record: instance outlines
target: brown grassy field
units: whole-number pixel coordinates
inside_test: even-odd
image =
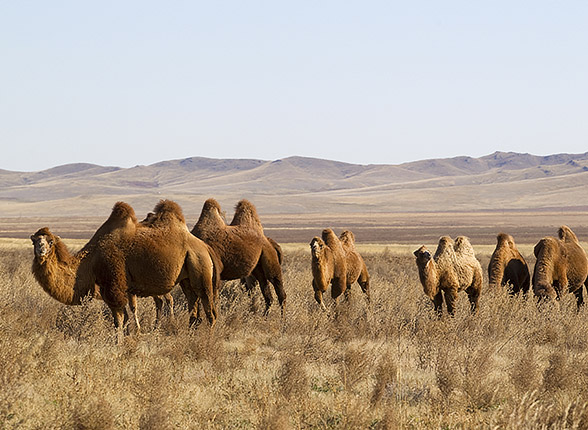
[[[45,294],[30,273],[32,250],[28,240],[5,240],[0,247],[0,425],[4,429],[177,429],[199,428],[222,429],[404,429],[528,428],[579,429],[588,427],[588,309],[576,310],[573,296],[564,297],[558,308],[484,289],[478,315],[469,315],[466,295],[460,296],[456,317],[437,319],[422,292],[410,244],[360,246],[371,275],[372,303],[368,305],[356,284],[351,298],[326,315],[313,300],[308,244],[285,244],[284,278],[288,299],[284,320],[275,305],[267,319],[262,316],[263,305],[259,290],[250,299],[237,283],[228,283],[221,292],[220,317],[215,328],[188,329],[188,315],[180,292],[176,290],[176,319],[166,319],[160,328],[153,330],[155,311],[150,298],[139,301],[143,332],[125,337],[117,346],[110,316],[101,302],[91,301],[80,307],[65,307]],[[473,242],[485,270],[494,245]],[[531,268],[534,262],[531,241],[520,247]],[[434,247],[435,241],[421,241]],[[81,242],[69,241],[75,248]]]

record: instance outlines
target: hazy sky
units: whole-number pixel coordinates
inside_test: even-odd
[[[360,163],[397,163],[426,158],[462,155],[480,156],[499,150],[541,154],[588,151],[588,2],[583,1],[290,1],[35,1],[17,0],[0,4],[0,169],[35,170],[77,161],[124,167],[192,156],[275,159],[297,154]]]

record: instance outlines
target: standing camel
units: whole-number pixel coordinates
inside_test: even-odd
[[[197,321],[197,302],[201,299],[209,322],[212,327],[216,320],[216,300],[218,292],[219,264],[213,251],[205,244],[189,233],[180,206],[169,200],[162,200],[155,208],[152,222],[147,226],[139,223],[131,206],[123,202],[116,203],[110,216],[83,248],[75,254],[71,254],[58,236],[53,235],[47,227],[38,230],[31,238],[34,246],[33,274],[43,289],[55,299],[67,305],[79,305],[84,297],[92,293],[95,285],[99,286],[102,298],[112,311],[115,328],[120,329],[128,318],[126,307],[130,296],[161,296],[169,293],[176,283],[180,283],[188,301],[191,325]]]
[[[252,203],[244,199],[238,202],[232,222],[228,226],[223,218],[220,205],[215,199],[211,198],[205,201],[199,218],[191,233],[206,243],[215,251],[222,263],[222,270],[220,276],[222,280],[231,280],[244,278],[253,275],[259,282],[266,306],[264,314],[268,315],[273,299],[269,287],[269,283],[273,284],[283,315],[285,306],[286,294],[283,287],[282,272],[280,263],[281,253],[268,239],[264,234],[263,228],[255,207]]]

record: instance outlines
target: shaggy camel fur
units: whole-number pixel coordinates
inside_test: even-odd
[[[79,305],[84,297],[91,293],[95,285],[100,286],[100,294],[113,313],[115,326],[120,329],[127,320],[126,305],[130,296],[158,296],[167,294],[179,281],[186,296],[191,314],[190,324],[196,322],[196,303],[201,299],[210,324],[214,325],[216,318],[216,299],[218,292],[218,258],[208,246],[189,233],[180,207],[174,202],[165,199],[156,206],[153,222],[148,226],[138,224],[133,208],[121,201],[115,204],[110,216],[83,248],[72,256],[61,240],[46,228],[41,229],[31,236],[34,247],[33,274],[46,292],[59,301],[68,305]]]
[[[282,273],[280,261],[281,255],[264,234],[262,225],[254,205],[250,201],[244,199],[238,202],[232,222],[228,226],[222,215],[220,204],[214,199],[210,198],[205,202],[198,220],[191,233],[212,247],[219,257],[222,263],[221,280],[241,279],[253,275],[259,282],[261,291],[264,297],[266,306],[265,315],[269,312],[273,299],[269,286],[269,282],[273,285],[283,313],[285,305],[286,295],[283,286]]]
[[[533,292],[539,299],[556,299],[566,292],[573,292],[576,296],[578,306],[583,305],[583,296],[582,287],[584,283],[588,289],[588,259],[576,236],[569,227],[564,225],[559,228],[558,233],[559,238],[545,237],[538,242],[533,250],[537,259],[535,264],[533,276]]]
[[[311,254],[312,258],[311,263],[313,278],[312,284],[314,292],[315,299],[323,309],[327,310],[323,300],[323,295],[331,284],[331,296],[334,300],[336,305],[338,297],[346,291],[348,282],[346,255],[340,240],[331,229],[324,229],[322,232],[322,237],[315,237],[310,241]]]
[[[530,273],[526,261],[519,252],[512,236],[505,233],[499,233],[497,236],[497,245],[492,255],[488,266],[489,284],[489,288],[494,288],[511,285],[510,292],[516,294],[521,291],[525,294],[529,291],[530,285]]]
[[[414,252],[419,273],[419,277],[425,293],[433,302],[437,314],[442,314],[443,295],[444,296],[449,315],[453,315],[458,292],[465,290],[468,295],[472,312],[477,312],[479,297],[481,291],[483,278],[481,266],[475,256],[469,240],[463,236],[456,238],[455,247],[453,240],[446,235],[440,238],[434,257],[426,247],[422,246]]]
[[[346,230],[341,233],[339,238],[343,249],[345,253],[347,277],[347,288],[345,292],[346,298],[350,294],[352,284],[356,282],[359,284],[362,290],[366,295],[367,300],[370,301],[369,280],[369,275],[364,260],[356,249],[355,244],[355,236],[351,231]]]

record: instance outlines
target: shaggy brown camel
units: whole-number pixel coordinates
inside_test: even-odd
[[[434,257],[426,247],[422,246],[414,252],[419,273],[419,277],[425,293],[432,301],[439,316],[442,312],[443,298],[445,298],[448,313],[453,316],[458,292],[465,290],[468,295],[472,312],[477,312],[479,297],[481,291],[483,278],[481,267],[467,238],[463,236],[457,237],[454,248],[454,242],[450,237],[444,236],[440,238]]]
[[[558,229],[558,238],[546,237],[540,240],[534,248],[534,253],[537,259],[535,264],[533,276],[533,292],[540,299],[557,299],[567,292],[573,292],[576,296],[578,308],[583,304],[583,296],[582,287],[583,283],[588,289],[588,259],[576,236],[570,228],[564,225]]]
[[[310,241],[311,254],[312,258],[311,263],[313,278],[312,284],[314,292],[315,299],[324,310],[327,310],[323,300],[323,295],[331,284],[331,295],[336,306],[338,297],[346,291],[348,282],[346,256],[340,240],[331,229],[323,229],[321,237],[315,237]]]
[[[488,266],[489,284],[490,288],[504,287],[510,284],[510,293],[515,294],[521,291],[526,295],[530,287],[530,273],[526,261],[519,252],[512,236],[505,233],[499,233],[497,236],[497,245],[492,255]]]
[[[264,236],[263,228],[255,207],[252,203],[244,199],[238,202],[232,222],[228,226],[222,215],[220,204],[214,199],[210,198],[204,204],[199,218],[191,233],[204,241],[216,252],[222,263],[221,280],[228,280],[240,279],[253,275],[259,283],[266,304],[265,315],[269,312],[273,299],[269,287],[269,282],[273,285],[283,314],[285,305],[286,295],[283,286],[281,263],[281,252]]]
[[[368,302],[370,301],[369,280],[369,275],[364,261],[355,246],[355,236],[351,231],[346,230],[341,233],[339,238],[344,251],[346,260],[347,282],[347,287],[345,293],[346,297],[348,297],[351,291],[351,287],[353,283],[357,282],[360,286],[362,290],[366,295]]]
[[[197,301],[201,299],[211,327],[216,322],[216,301],[219,280],[218,271],[220,263],[213,250],[189,233],[180,207],[174,201],[162,200],[155,208],[153,221],[148,227],[137,222],[133,208],[123,202],[116,203],[110,216],[89,241],[80,251],[72,255],[60,239],[44,227],[31,236],[34,247],[33,274],[44,290],[54,298],[67,305],[79,305],[84,297],[91,293],[97,284],[100,288],[100,294],[113,313],[115,327],[122,328],[128,317],[125,309],[130,296],[161,296],[169,293],[176,283],[180,283],[187,299],[190,312],[190,324],[197,322]]]

